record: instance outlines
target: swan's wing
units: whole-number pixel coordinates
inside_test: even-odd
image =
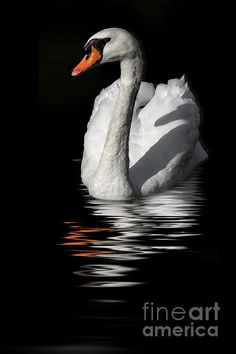
[[[113,84],[102,90],[100,94],[96,97],[91,117],[87,127],[87,131],[84,138],[84,151],[83,155],[81,176],[84,184],[88,186],[93,180],[103,149],[109,125],[113,112],[116,100],[118,96],[120,84],[120,78],[113,83]],[[155,90],[153,85],[145,82],[142,82],[138,93],[134,109],[133,121],[135,121],[140,107],[146,105],[150,100],[154,94]]]
[[[183,77],[180,79],[175,79],[169,80],[167,84],[161,84],[156,87],[155,94],[146,106],[138,113],[137,118],[133,123],[131,128],[130,143],[130,176],[137,189],[141,189],[143,194],[149,193],[156,188],[165,188],[169,180],[173,181],[177,177],[176,168],[181,169],[181,178],[193,167],[189,161],[199,162],[196,156],[192,159],[195,153],[195,149],[199,136],[199,109],[195,99]],[[198,145],[197,150],[200,157],[200,150]]]

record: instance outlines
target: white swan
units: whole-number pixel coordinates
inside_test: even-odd
[[[82,180],[93,197],[101,199],[121,200],[144,196],[156,191],[161,191],[177,183],[186,177],[196,165],[207,158],[207,154],[199,142],[199,108],[184,78],[168,80],[168,84],[159,84],[155,89],[152,83],[141,82],[143,70],[143,57],[138,41],[126,30],[118,28],[110,28],[101,31],[92,36],[85,45],[86,55],[73,71],[71,76],[75,76],[100,63],[120,61],[121,69],[121,78],[103,90],[95,100],[93,111],[84,140],[84,149],[81,172]]]

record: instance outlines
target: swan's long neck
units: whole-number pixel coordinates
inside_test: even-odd
[[[126,58],[121,61],[121,74],[119,95],[117,99],[108,131],[104,147],[96,173],[94,183],[94,196],[103,199],[109,199],[120,200],[133,197],[136,193],[129,178],[129,136],[134,104],[141,82],[143,67],[143,61],[141,51],[138,49],[137,54],[134,58]]]

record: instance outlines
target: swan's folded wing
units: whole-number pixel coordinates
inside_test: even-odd
[[[183,166],[181,174],[195,153],[195,146],[199,138],[199,109],[194,97],[184,79],[185,78],[169,80],[167,84],[161,84],[157,86],[153,97],[150,101],[138,114],[137,120],[133,122],[130,140],[130,175],[139,189],[145,188],[145,182],[150,189],[152,185],[161,188],[163,183],[168,183],[168,178],[173,179],[172,171]]]
[[[130,143],[130,150],[137,152],[131,159],[131,166],[161,139],[171,131],[180,126],[185,125],[185,129],[182,129],[182,134],[179,130],[175,135],[176,143],[165,147],[168,150],[176,148],[176,144],[179,140],[179,145],[183,145],[184,141],[191,149],[198,139],[199,113],[199,109],[193,95],[185,82],[184,79],[177,79],[169,80],[167,84],[159,84],[156,88],[154,96],[138,114],[138,119],[133,122]]]

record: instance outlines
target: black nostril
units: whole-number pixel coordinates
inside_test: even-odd
[[[86,59],[87,61],[90,56],[92,52],[92,50],[91,46],[88,46],[85,50]]]
[[[87,61],[91,55],[91,52],[87,54],[85,58]]]

